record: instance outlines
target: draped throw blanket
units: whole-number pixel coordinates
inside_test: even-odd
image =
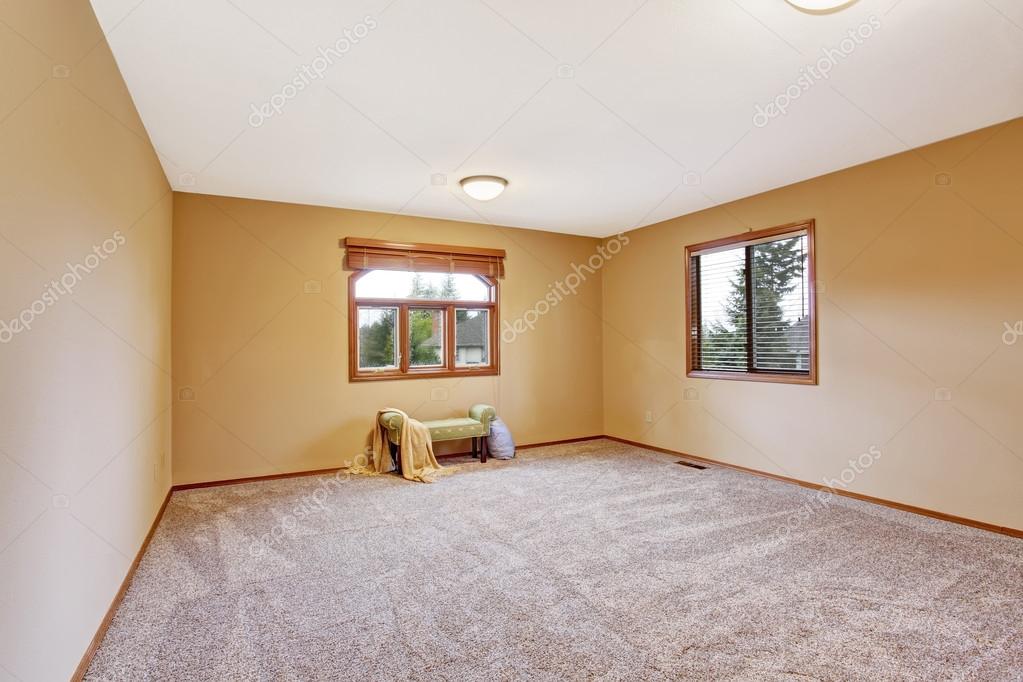
[[[409,480],[425,482],[431,482],[444,472],[434,454],[429,429],[419,421],[412,419],[403,411],[393,408],[384,408],[378,412],[374,421],[372,460],[368,467],[369,471],[356,471],[356,473],[386,473],[395,470],[395,464],[390,452],[387,430],[380,422],[380,415],[386,412],[396,412],[402,415],[402,425],[399,437],[399,454],[401,461],[401,469],[403,477]]]

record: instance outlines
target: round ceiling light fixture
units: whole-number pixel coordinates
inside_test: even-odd
[[[838,11],[856,2],[858,0],[785,0],[791,5],[798,9],[809,13],[822,14]]]
[[[509,182],[505,179],[497,176],[487,175],[477,175],[464,178],[460,181],[460,185],[467,195],[479,201],[488,201],[493,199],[500,195],[504,190]]]

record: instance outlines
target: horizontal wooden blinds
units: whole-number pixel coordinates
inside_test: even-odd
[[[460,273],[504,278],[505,250],[418,243],[411,243],[349,237],[342,240],[341,245],[345,250],[345,267],[350,270],[396,270],[426,272]]]

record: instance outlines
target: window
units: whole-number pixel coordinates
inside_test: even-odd
[[[814,220],[692,245],[686,248],[687,325],[689,333],[687,352],[687,375],[697,377],[817,384],[816,325],[814,286]]]
[[[503,250],[391,242],[347,237],[341,244],[346,249],[345,266],[354,272],[349,279],[349,377],[351,381],[366,381],[499,374],[499,363],[497,339],[498,303],[498,278],[504,275]]]
[[[489,311],[484,309],[455,308],[455,365],[459,367],[485,366],[489,364],[490,342],[490,332]]]

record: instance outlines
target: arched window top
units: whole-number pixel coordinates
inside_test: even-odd
[[[361,299],[423,300],[446,301],[486,302],[491,301],[493,287],[478,276],[460,273],[415,272],[394,270],[370,270],[362,273],[355,281],[355,298]]]

